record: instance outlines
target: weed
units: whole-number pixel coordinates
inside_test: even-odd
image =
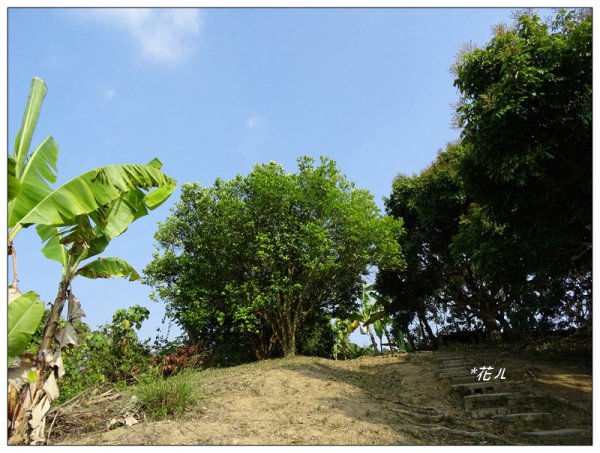
[[[142,403],[142,407],[145,412],[147,417],[154,420],[160,420],[169,418],[180,417],[191,406],[197,403],[200,396],[191,381],[196,377],[194,372],[185,371],[168,378],[160,378],[138,385],[134,392],[140,399]]]

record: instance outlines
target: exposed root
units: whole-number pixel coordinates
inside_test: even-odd
[[[481,431],[469,431],[437,425],[418,423],[411,418],[414,416],[406,411],[394,411],[408,424],[403,426],[414,436],[419,437],[419,430],[424,430],[429,433],[442,432],[458,436],[479,439],[491,440],[497,443],[508,444],[509,442],[504,438],[495,434]],[[408,416],[402,415],[402,412],[408,414]],[[440,421],[447,420],[445,419],[440,419]]]

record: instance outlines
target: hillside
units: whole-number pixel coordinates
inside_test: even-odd
[[[143,421],[133,426],[108,430],[107,423],[132,398],[125,394],[115,394],[104,398],[98,397],[63,408],[54,422],[50,444],[75,445],[421,445],[584,444],[591,444],[592,414],[592,371],[587,362],[541,355],[491,352],[485,354],[438,352],[422,352],[336,361],[310,357],[272,360],[228,368],[206,370],[198,373],[195,383],[203,396],[198,405],[181,419],[156,422]],[[469,376],[471,367],[494,366],[495,372],[505,367],[504,380],[492,379],[480,390],[475,376]]]

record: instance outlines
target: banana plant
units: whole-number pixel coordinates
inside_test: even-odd
[[[379,349],[371,326],[374,322],[370,319],[378,314],[372,301],[373,285],[367,285],[366,282],[363,286],[360,311],[356,313],[353,319],[358,322],[352,324],[353,328],[351,332],[360,325],[361,330],[362,332],[364,328],[364,332],[369,335],[373,348],[374,354],[379,354]]]
[[[96,257],[105,250],[111,239],[126,231],[127,227],[138,218],[148,213],[148,209],[156,205],[156,197],[150,204],[142,191],[139,189],[128,192],[120,198],[88,214],[76,216],[74,224],[61,227],[45,225],[37,225],[36,230],[44,245],[41,252],[48,258],[61,264],[61,277],[56,297],[45,324],[42,339],[32,368],[28,370],[28,379],[20,391],[19,403],[14,405],[15,411],[9,416],[13,427],[10,443],[44,443],[45,416],[50,407],[51,402],[59,396],[58,381],[64,374],[61,349],[70,345],[77,346],[74,322],[84,315],[79,302],[72,290],[73,280],[78,276],[89,278],[101,278],[120,277],[127,278],[131,281],[138,280],[140,276],[130,264],[118,258]],[[61,324],[61,313],[68,300],[68,309],[65,322]]]
[[[82,174],[56,189],[50,187],[57,179],[58,146],[52,137],[48,137],[30,154],[29,149],[46,91],[44,80],[34,77],[21,126],[15,141],[14,154],[8,158],[8,254],[12,256],[13,268],[13,280],[9,288],[15,299],[9,306],[9,310],[19,296],[16,253],[14,239],[22,229],[35,225],[45,245],[42,251],[48,257],[62,263],[62,274],[58,292],[45,325],[43,338],[37,355],[32,359],[23,357],[20,367],[11,369],[13,388],[9,389],[10,443],[42,443],[45,417],[51,403],[59,394],[57,381],[64,373],[60,351],[64,345],[73,344],[72,322],[84,314],[71,290],[71,283],[78,274],[89,278],[126,277],[133,281],[140,277],[130,265],[116,258],[100,258],[82,266],[82,262],[103,252],[111,239],[123,233],[131,223],[159,206],[169,197],[176,187],[176,182],[161,171],[162,163],[156,159],[145,165],[121,164],[105,166]],[[60,316],[67,299],[70,303],[65,328],[59,329]]]

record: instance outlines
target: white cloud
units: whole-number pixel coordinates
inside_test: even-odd
[[[82,12],[82,16],[89,17],[109,27],[121,30],[127,34],[133,41],[141,57],[152,62],[174,66],[180,63],[193,52],[202,27],[202,13],[197,9],[175,9],[120,8],[116,9],[87,9]]]

